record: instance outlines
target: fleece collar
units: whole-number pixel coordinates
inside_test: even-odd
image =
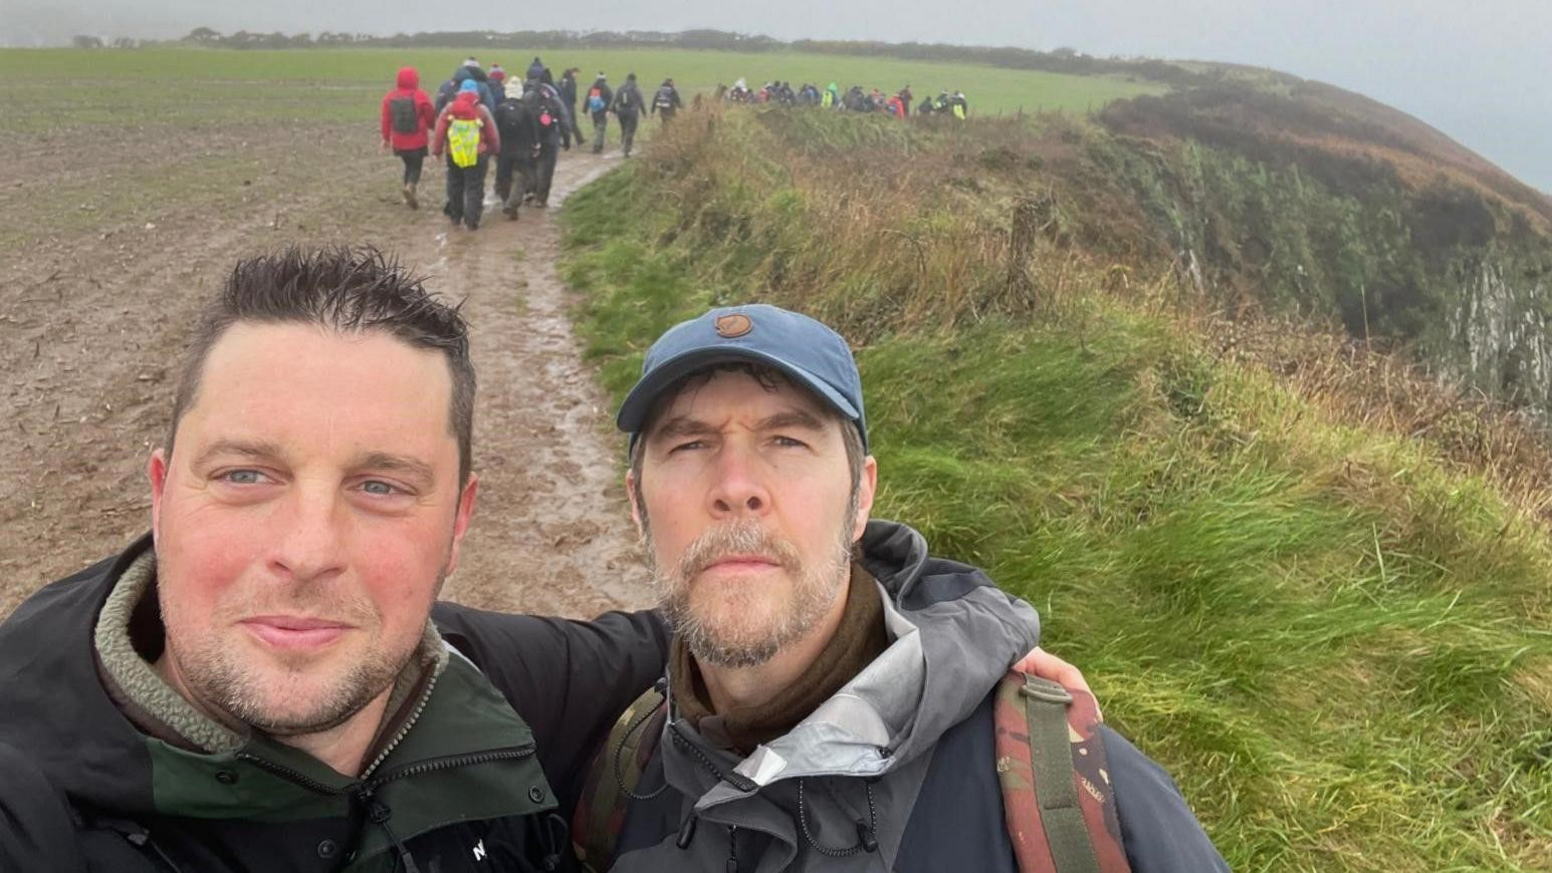
[[[190,751],[209,753],[232,753],[243,747],[248,737],[203,714],[164,680],[141,652],[160,648],[160,626],[146,628],[147,608],[155,602],[156,562],[154,552],[147,550],[135,558],[116,581],[99,614],[94,637],[97,658],[109,691],[131,721],[147,733]],[[429,696],[430,683],[423,680],[439,676],[448,663],[448,649],[429,621],[415,654],[396,680],[387,706],[385,724],[395,724],[417,686],[425,686],[421,693]],[[155,634],[156,640],[144,639]]]

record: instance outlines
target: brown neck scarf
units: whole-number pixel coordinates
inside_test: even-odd
[[[763,703],[719,713],[714,708],[695,659],[679,637],[672,639],[670,655],[672,694],[680,716],[690,721],[708,741],[744,754],[787,733],[888,648],[890,642],[885,625],[882,600],[877,584],[871,575],[854,562],[852,566],[845,610],[835,633],[809,670]]]

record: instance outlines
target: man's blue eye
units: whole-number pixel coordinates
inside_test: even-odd
[[[387,483],[373,480],[363,484],[363,490],[369,493],[380,496],[390,496],[397,490],[391,485]]]
[[[238,470],[227,473],[225,477],[230,483],[243,485],[252,484],[257,484],[260,478],[261,474],[253,470]]]

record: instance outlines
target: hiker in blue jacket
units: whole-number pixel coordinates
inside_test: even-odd
[[[439,116],[445,107],[455,99],[466,80],[475,82],[480,101],[488,110],[493,112],[496,104],[495,96],[490,87],[488,77],[475,59],[469,58],[439,87],[434,104],[434,113]]]

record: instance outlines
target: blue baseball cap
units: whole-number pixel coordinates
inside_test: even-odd
[[[470,79],[465,79],[461,84],[459,89],[460,93],[465,92],[478,92],[479,88],[478,83],[472,78]]]
[[[866,452],[867,436],[860,376],[847,342],[831,328],[807,316],[765,303],[715,309],[670,328],[651,346],[644,359],[641,377],[622,403],[617,416],[617,428],[637,439],[656,400],[664,391],[692,373],[717,364],[745,362],[767,365],[810,391],[857,427]]]

